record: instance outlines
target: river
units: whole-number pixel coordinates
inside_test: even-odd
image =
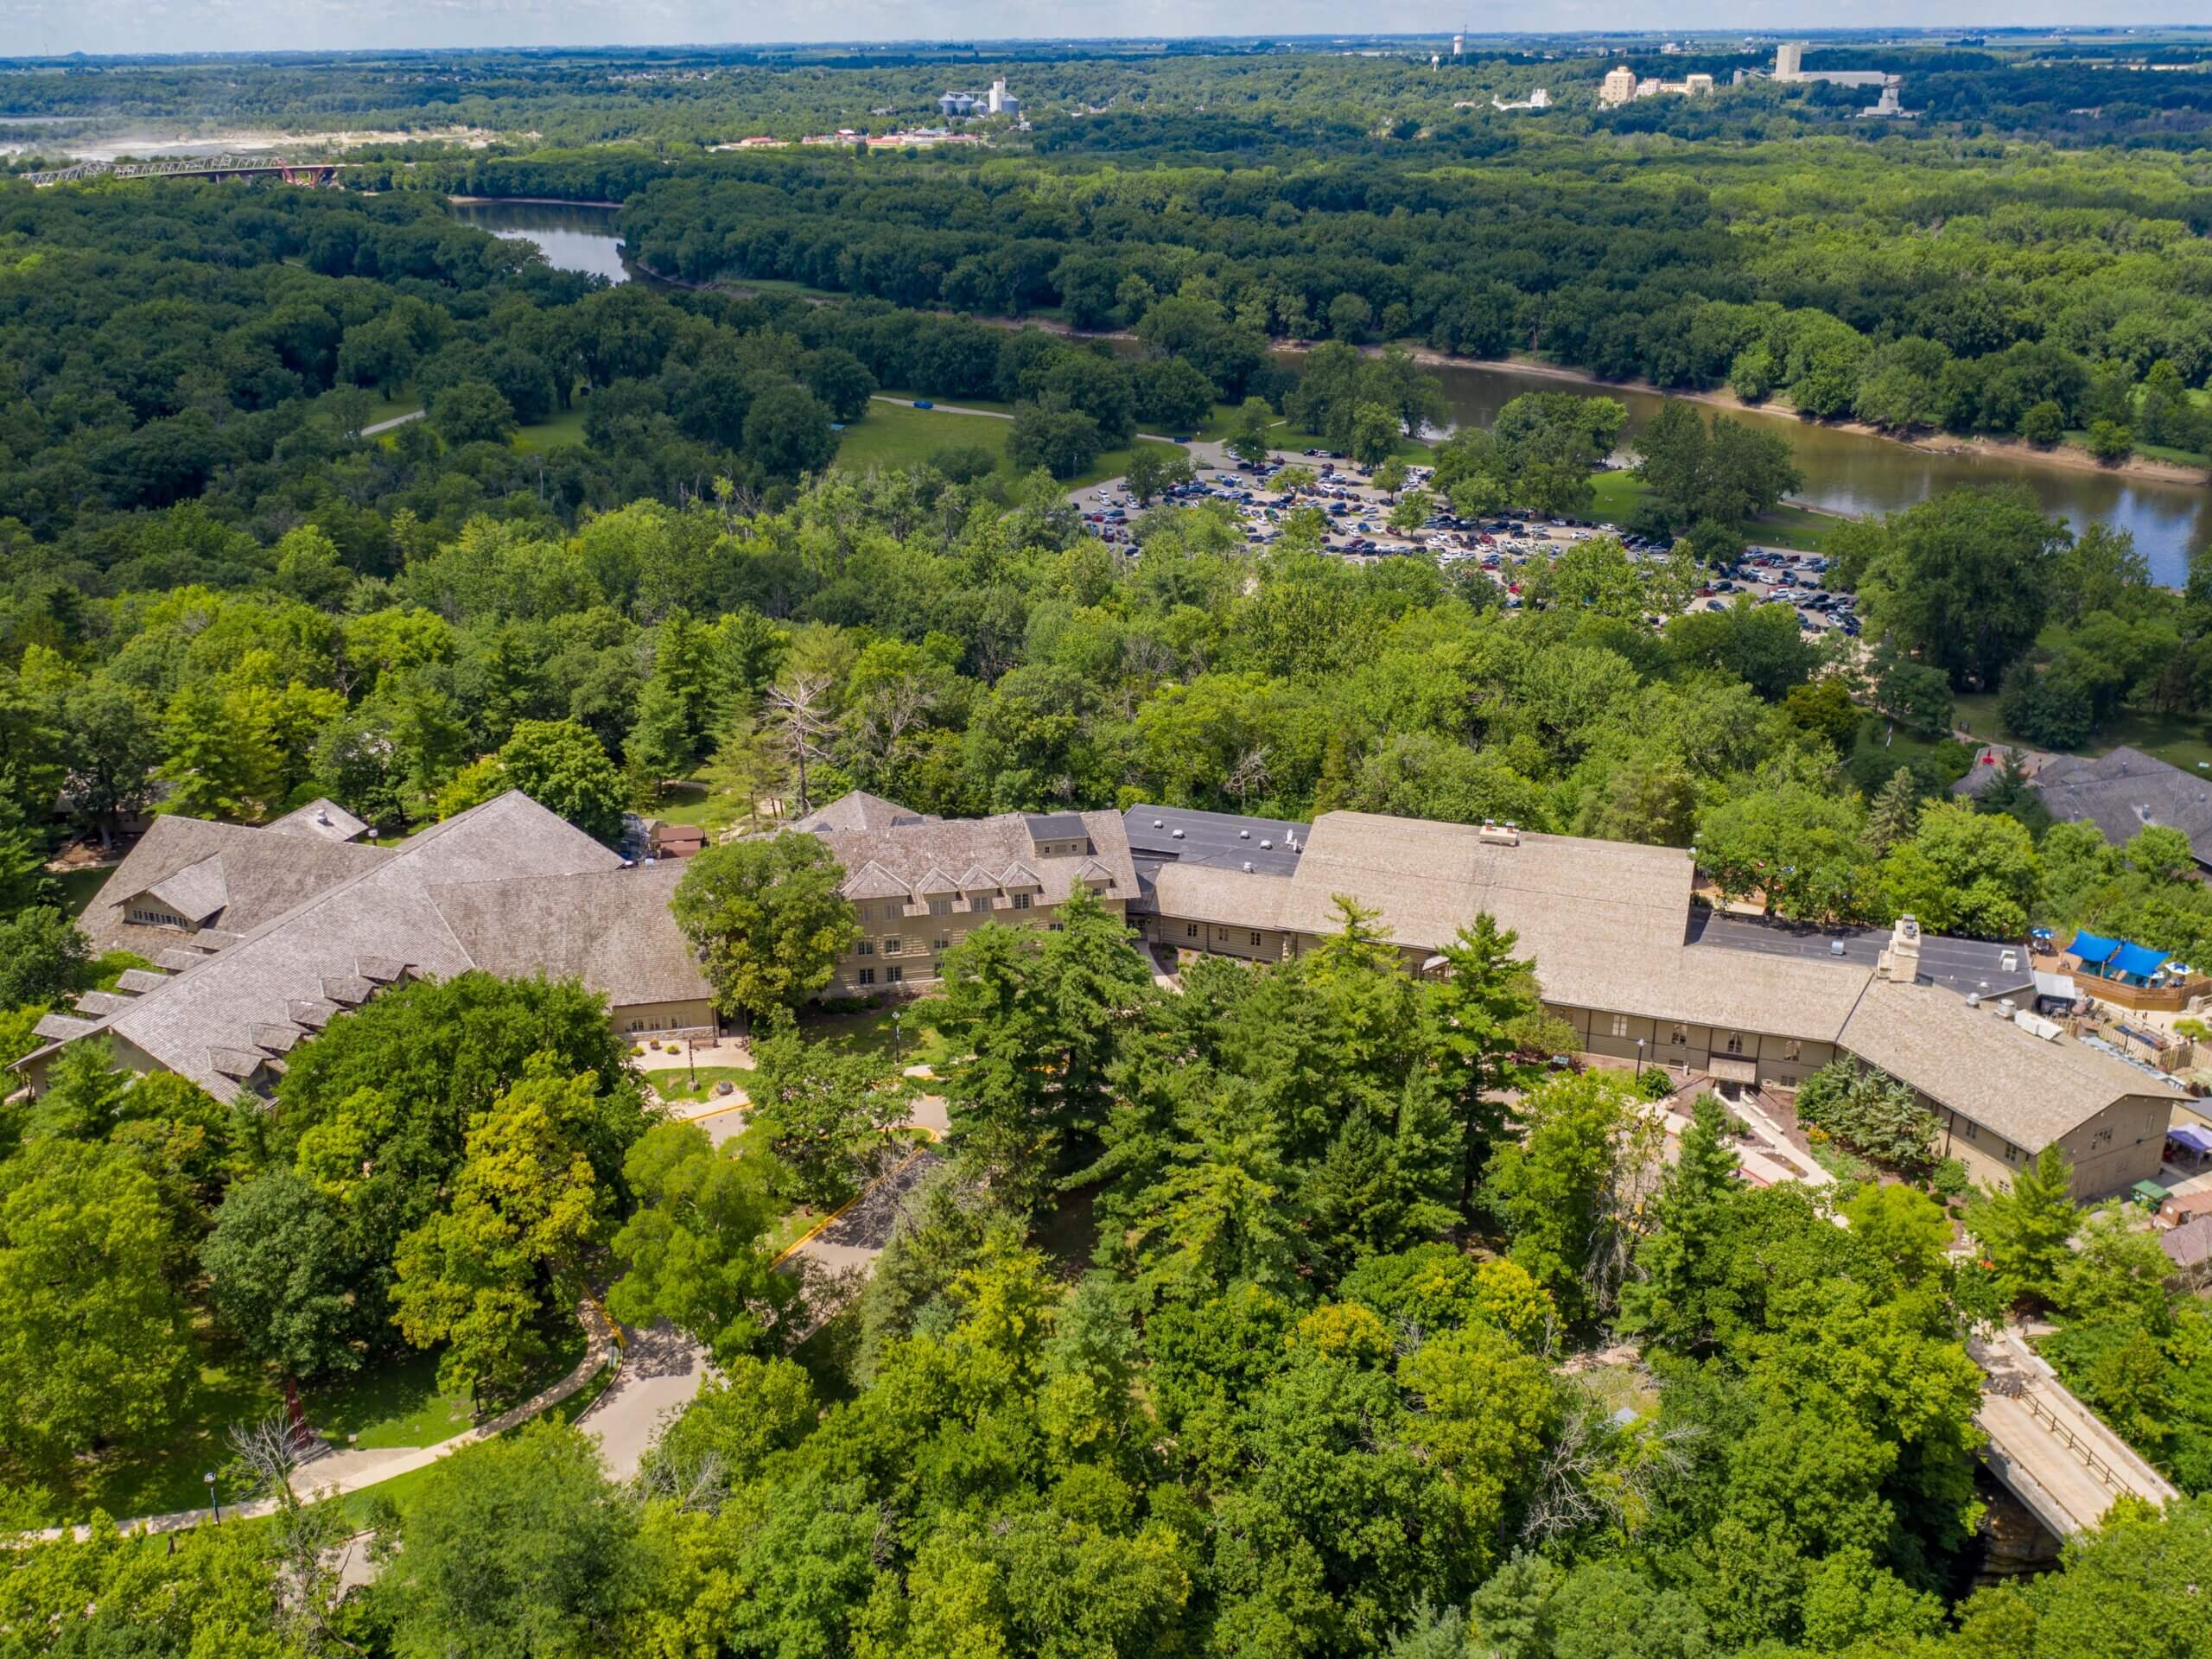
[[[1803,422],[1793,416],[1747,410],[1738,417],[1787,434],[1805,483],[1792,499],[1819,509],[1859,517],[1898,511],[1951,487],[2007,480],[2023,481],[2050,512],[2077,528],[2096,521],[2131,531],[2157,582],[2177,587],[2185,580],[2190,559],[2212,545],[2212,493],[2201,486],[2045,467],[2014,458],[1929,453],[1872,435]],[[456,217],[499,235],[531,240],[557,268],[592,272],[616,282],[652,279],[625,261],[615,227],[614,207],[514,202],[454,203]],[[1501,369],[1448,366],[1439,369],[1453,425],[1489,424],[1505,403],[1526,391],[1601,390],[1627,406],[1630,435],[1656,412],[1665,399],[1656,394]]]

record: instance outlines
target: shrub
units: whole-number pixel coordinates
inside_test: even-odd
[[[1796,1111],[1809,1136],[1815,1128],[1868,1160],[1910,1176],[1923,1177],[1935,1169],[1938,1123],[1907,1086],[1878,1070],[1860,1069],[1854,1062],[1839,1059],[1806,1078],[1797,1092]]]

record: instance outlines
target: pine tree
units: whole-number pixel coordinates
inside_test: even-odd
[[[1917,826],[1920,810],[1920,791],[1916,778],[1909,768],[1899,767],[1876,794],[1869,808],[1866,827],[1867,840],[1876,855],[1885,855],[1894,847],[1910,840]]]
[[[687,775],[693,760],[681,689],[657,672],[646,683],[640,696],[636,720],[624,746],[633,799],[647,804],[658,799],[666,781]]]
[[[2056,1144],[2048,1146],[2015,1178],[2010,1192],[1989,1190],[1968,1210],[1966,1224],[1997,1272],[1999,1294],[2007,1304],[2050,1302],[2060,1273],[2071,1257],[2069,1243],[2080,1224],[2080,1211],[2071,1195],[2071,1169]]]
[[[1739,1188],[1737,1155],[1726,1141],[1726,1115],[1719,1102],[1708,1093],[1694,1103],[1692,1124],[1681,1138],[1678,1159],[1650,1207],[1656,1227],[1637,1254],[1638,1279],[1622,1288],[1619,1329],[1645,1334],[1661,1345],[1677,1351],[1690,1351],[1709,1338],[1713,1322],[1706,1300],[1724,1265],[1714,1260],[1723,1211]]]
[[[1503,1109],[1492,1096],[1504,1084],[1506,1068],[1541,1010],[1531,960],[1513,956],[1518,935],[1498,927],[1493,916],[1484,912],[1441,952],[1448,964],[1447,976],[1430,988],[1431,1045],[1437,1054],[1446,1089],[1460,1125],[1461,1151],[1460,1208],[1468,1212],[1478,1175],[1503,1125]]]

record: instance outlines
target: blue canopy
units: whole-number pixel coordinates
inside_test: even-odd
[[[2171,1126],[2167,1132],[2167,1137],[2200,1154],[2212,1154],[2212,1130],[2196,1125],[2179,1124]]]
[[[2155,974],[2170,958],[2168,955],[2131,942],[2107,938],[2085,931],[2078,931],[2067,951],[2087,965],[2101,967],[2107,976],[2121,975],[2146,979]]]

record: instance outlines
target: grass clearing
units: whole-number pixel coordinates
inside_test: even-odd
[[[62,889],[64,913],[73,918],[81,914],[113,871],[112,868],[71,870],[54,876]]]
[[[518,429],[512,439],[512,448],[524,454],[542,453],[556,448],[582,444],[586,441],[584,430],[585,410],[580,405]]]
[[[872,403],[865,417],[844,429],[836,458],[836,466],[858,470],[909,467],[926,462],[935,452],[955,446],[983,448],[1000,458],[1001,468],[1007,467],[1005,454],[1012,423],[987,415],[958,414],[940,410],[918,410],[894,404]]]
[[[923,1064],[939,1068],[953,1058],[948,1043],[930,1021],[929,997],[899,1006],[869,1009],[855,1014],[828,1014],[801,1013],[797,1029],[808,1040],[832,1043],[841,1047],[893,1058],[906,1065]]]
[[[2088,742],[2067,752],[2089,756],[2101,755],[2125,744],[2188,772],[2212,774],[2212,746],[2201,717],[2163,714],[2129,709],[2094,732]],[[2005,729],[1998,710],[1996,693],[1959,693],[1955,699],[1957,724],[1977,741],[2017,741]]]
[[[691,1103],[706,1100],[713,1095],[715,1085],[727,1082],[743,1093],[753,1073],[747,1068],[710,1065],[695,1069],[683,1067],[658,1069],[645,1074],[655,1092],[663,1102]]]
[[[1754,543],[1808,552],[1819,552],[1826,533],[1845,520],[1802,507],[1782,505],[1745,526],[1746,539]],[[1593,500],[1590,516],[1627,530],[1639,505],[1651,492],[1630,469],[1618,469],[1598,474],[1592,478]]]

